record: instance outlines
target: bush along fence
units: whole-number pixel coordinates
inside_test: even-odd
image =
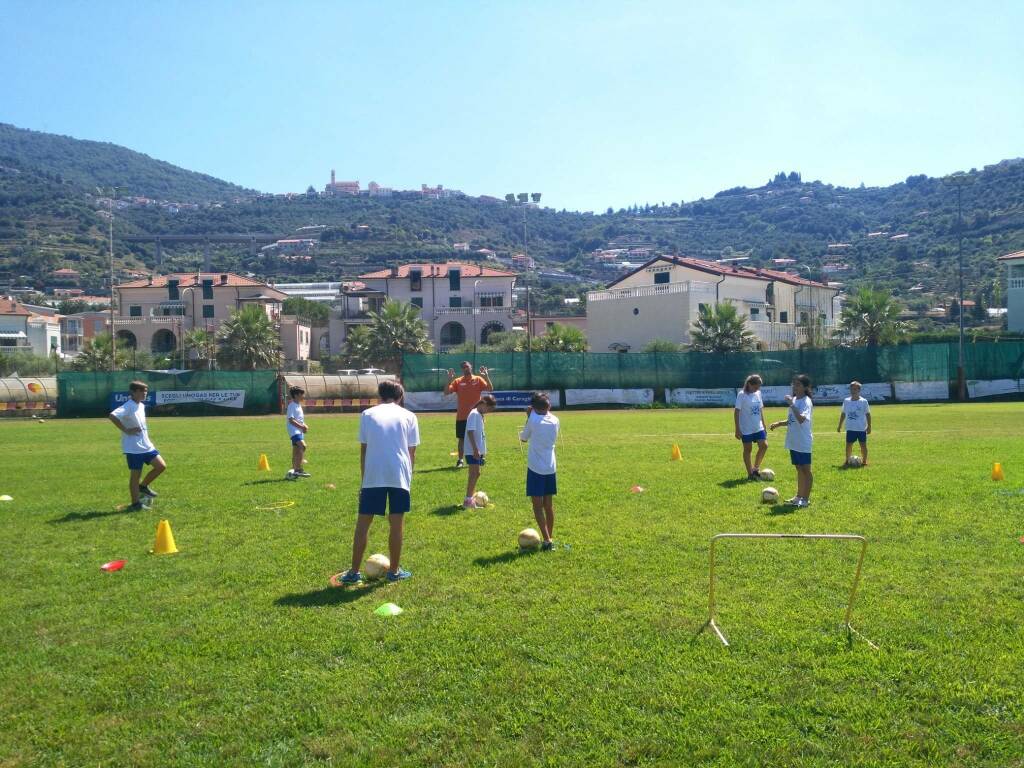
[[[424,395],[413,399],[432,409],[453,409],[449,399],[425,394],[442,392],[449,368],[458,371],[462,360],[469,360],[476,369],[486,365],[496,390],[560,392],[563,405],[639,405],[657,402],[695,406],[732,406],[736,391],[749,373],[759,373],[764,380],[763,398],[769,403],[782,403],[793,375],[806,372],[814,379],[818,402],[839,402],[848,394],[846,385],[855,378],[865,384],[865,396],[876,401],[939,401],[951,399],[955,389],[958,351],[956,344],[919,344],[868,348],[823,348],[751,353],[502,353],[405,355],[401,377],[407,391]],[[968,398],[1024,398],[1024,342],[971,343],[964,348]]]

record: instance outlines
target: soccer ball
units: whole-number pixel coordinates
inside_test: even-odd
[[[848,466],[854,468],[858,468],[862,466],[862,461],[859,455],[851,455],[848,461]]]
[[[775,472],[771,469],[766,468],[759,470],[758,475],[760,480],[772,482],[775,478]]]
[[[367,577],[372,580],[381,578],[390,568],[390,560],[386,555],[378,553],[371,556],[366,560],[364,567],[364,572]]]
[[[486,492],[481,491],[477,491],[473,497],[475,504],[479,507],[485,507],[489,505],[490,501],[489,497]]]
[[[525,549],[533,549],[540,545],[541,541],[541,536],[534,528],[526,528],[518,534],[518,543],[520,548]]]
[[[779,491],[773,487],[767,487],[762,490],[761,498],[764,503],[776,503],[779,499]]]

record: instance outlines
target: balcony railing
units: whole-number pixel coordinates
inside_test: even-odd
[[[1011,289],[1024,289],[1024,277],[1015,277],[1008,280],[1010,290]]]
[[[438,316],[445,315],[467,316],[478,315],[493,315],[498,314],[508,316],[513,312],[512,307],[463,307],[459,308],[447,307],[439,307],[434,309],[434,314]]]
[[[183,316],[153,316],[149,317],[141,316],[119,316],[114,319],[114,326],[130,326],[153,325],[168,327],[172,327],[180,325],[184,321],[190,319]]]
[[[710,283],[685,281],[673,283],[589,292],[588,297],[588,302],[622,299],[628,299],[673,294],[697,292],[708,292],[712,290]]]
[[[27,344],[23,345],[18,345],[14,346],[0,345],[0,353],[12,353],[23,352],[32,353],[34,348],[30,345]]]

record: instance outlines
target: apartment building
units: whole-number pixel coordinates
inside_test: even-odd
[[[999,257],[998,261],[1005,264],[1007,268],[1007,329],[1011,331],[1024,332],[1024,250]]]

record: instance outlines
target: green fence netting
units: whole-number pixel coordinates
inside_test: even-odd
[[[402,380],[409,391],[441,390],[447,382],[447,370],[458,370],[461,362],[468,359],[475,367],[488,366],[496,389],[641,388],[719,388],[738,387],[749,373],[761,373],[766,385],[788,385],[794,374],[806,372],[819,383],[842,383],[855,378],[869,382],[904,381],[945,381],[955,379],[956,347],[941,343],[871,348],[817,348],[769,352],[714,354],[693,352],[679,353],[496,353],[406,355],[403,360]],[[994,371],[1010,371],[1024,352],[1023,343],[972,345],[971,365],[985,376],[968,373],[969,378],[1008,378],[1004,374],[988,376]],[[992,354],[980,351],[982,346],[1002,348]]]
[[[137,371],[95,372],[62,372],[57,375],[58,403],[58,415],[62,417],[93,417],[106,415],[111,409],[111,394],[117,392],[125,392],[132,380],[138,379],[147,383],[151,392],[175,390],[180,391],[243,390],[245,394],[243,408],[230,408],[200,403],[161,405],[149,408],[152,413],[170,415],[227,415],[276,413],[279,409],[278,372],[269,370],[252,371],[186,371],[177,373]]]
[[[1024,378],[1024,342],[1013,341],[1009,342],[966,344],[964,348],[965,374],[966,379],[987,380],[1011,379],[1018,380]],[[958,361],[957,345],[950,345],[949,368],[951,380],[955,380]]]

